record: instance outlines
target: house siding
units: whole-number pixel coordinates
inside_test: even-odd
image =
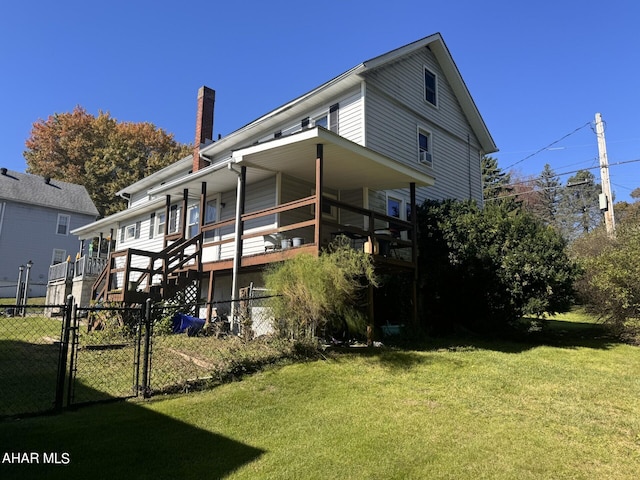
[[[359,89],[338,102],[340,106],[339,111],[339,128],[338,132],[341,136],[358,144],[364,145],[364,132],[363,128],[364,120],[364,104],[362,95]]]
[[[68,256],[74,260],[80,246],[79,240],[72,234],[62,235],[56,233],[58,214],[69,215],[70,219],[69,231],[95,221],[95,216],[8,201],[0,201],[0,206],[4,203],[2,226],[0,234],[0,297],[15,297],[19,266],[25,265],[30,259],[33,263],[29,277],[30,289],[29,296],[44,296],[54,249],[64,250]]]
[[[276,132],[280,132],[283,137],[298,132],[302,129],[302,120],[308,117],[312,119],[324,113],[328,113],[331,106],[337,103],[339,105],[338,116],[338,129],[337,133],[345,138],[361,145],[364,145],[364,132],[363,128],[364,120],[364,103],[362,94],[359,88],[354,89],[335,99],[324,103],[319,107],[310,108],[300,115],[293,121],[290,120],[274,128],[263,129],[253,137],[246,142],[247,145],[266,142],[274,139]],[[222,161],[229,157],[229,152],[224,152],[215,156],[214,162]]]
[[[366,73],[366,146],[405,164],[419,167],[436,176],[435,186],[418,189],[417,200],[450,198],[461,199],[473,198],[482,202],[480,171],[480,151],[479,144],[454,94],[434,56],[427,47],[396,62]],[[418,164],[417,132],[420,127],[432,133],[433,168]],[[424,100],[424,67],[437,75],[437,108]]]

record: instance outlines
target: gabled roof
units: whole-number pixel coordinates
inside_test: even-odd
[[[91,215],[97,217],[99,213],[91,199],[85,187],[80,185],[54,180],[47,181],[44,177],[2,169],[0,176],[0,199],[77,213]]]
[[[436,33],[429,36],[366,61],[362,64],[365,70],[372,70],[395,61],[424,47],[429,47],[436,58],[459,102],[463,111],[485,154],[499,151],[489,132],[472,97],[440,33]]]
[[[307,110],[316,103],[319,105],[361,83],[365,73],[396,61],[422,48],[429,47],[438,61],[448,82],[453,90],[470,125],[479,142],[484,153],[492,153],[498,150],[445,43],[439,32],[366,61],[358,65],[289,102],[260,117],[201,150],[202,155],[210,157],[223,151],[236,148],[263,130],[267,130],[283,122],[282,115],[291,115],[294,119],[297,114]]]
[[[361,63],[304,94],[260,117],[200,150],[200,154],[210,159],[221,154],[231,155],[233,151],[250,145],[255,138],[286,122],[288,118],[293,119],[313,108],[319,106],[362,83],[365,73],[392,63],[422,48],[428,47],[437,59],[448,82],[453,90],[466,117],[485,154],[493,153],[498,150],[440,33],[436,33]],[[192,154],[124,189],[119,194],[153,187],[161,183],[181,176],[183,182],[190,182],[190,175],[186,175],[192,164]]]

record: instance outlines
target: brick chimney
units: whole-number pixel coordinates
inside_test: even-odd
[[[215,91],[203,85],[198,91],[196,131],[195,138],[193,156],[193,166],[192,171],[195,172],[203,168],[207,165],[206,161],[200,158],[200,148],[209,143],[213,140],[214,109],[215,97]]]

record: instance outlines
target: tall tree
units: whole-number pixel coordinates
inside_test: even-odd
[[[126,207],[125,201],[115,196],[117,191],[189,154],[192,147],[174,141],[173,135],[148,123],[119,122],[107,113],[100,112],[96,118],[78,105],[72,112],[53,114],[45,120],[38,120],[33,125],[30,136],[26,141],[25,157],[28,172],[61,180],[85,185],[101,216],[114,213]]]
[[[526,175],[516,170],[509,171],[511,182],[511,195],[515,203],[522,209],[531,213],[535,209],[538,202],[539,202],[538,193],[535,187],[536,178],[532,175]]]
[[[616,223],[618,224],[633,225],[640,226],[640,188],[636,188],[629,194],[635,201],[631,203],[624,201],[619,202],[614,205]]]
[[[559,204],[558,217],[559,223],[564,236],[569,240],[573,240],[580,236],[590,232],[602,223],[602,215],[599,209],[599,195],[601,191],[601,185],[596,183],[594,175],[589,170],[580,170],[573,176],[568,179],[566,185],[562,190],[561,199]]]
[[[498,167],[498,161],[496,158],[489,156],[483,156],[481,164],[482,171],[483,191],[483,195],[485,200],[498,198],[507,195],[511,193],[511,188],[509,185],[511,181],[510,174],[505,172]]]
[[[535,182],[535,186],[538,193],[538,201],[533,209],[533,213],[544,222],[547,226],[557,226],[557,217],[562,188],[560,180],[549,164],[545,164],[544,168],[540,175]]]

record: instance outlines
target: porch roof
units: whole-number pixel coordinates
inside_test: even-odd
[[[324,184],[330,188],[344,190],[368,187],[377,190],[407,188],[412,182],[419,186],[429,186],[434,184],[435,178],[425,167],[420,168],[409,166],[346,139],[321,127],[316,127],[292,135],[234,150],[231,159],[202,169],[188,176],[160,186],[149,191],[152,196],[164,194],[181,195],[184,188],[189,189],[191,196],[199,192],[201,182],[207,182],[208,193],[228,191],[235,188],[238,175],[230,168],[234,165],[247,166],[247,182],[252,183],[280,172],[310,183],[315,183],[315,173],[316,145],[323,144]]]

